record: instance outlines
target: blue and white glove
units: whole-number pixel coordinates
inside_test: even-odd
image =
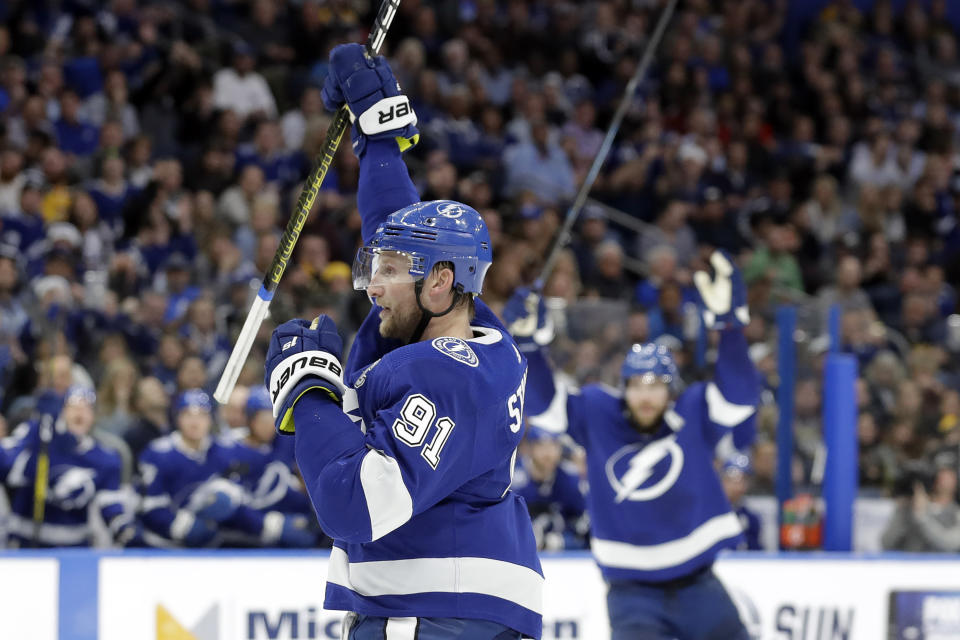
[[[198,517],[193,513],[182,508],[177,513],[170,529],[171,537],[188,547],[204,546],[214,538],[217,532],[215,525],[211,522]]]
[[[279,541],[281,545],[285,547],[302,548],[309,548],[315,546],[317,541],[317,534],[310,528],[308,519],[303,516],[289,515],[284,517],[283,526]]]
[[[542,296],[527,288],[518,288],[507,302],[502,313],[504,321],[522,351],[528,352],[550,344],[555,336],[555,329],[552,320],[549,316]]]
[[[236,510],[237,506],[226,492],[220,491],[215,491],[208,496],[206,506],[199,509],[196,513],[198,519],[222,522],[232,516]]]
[[[703,303],[703,317],[707,329],[719,329],[742,328],[749,324],[750,320],[746,294],[746,287],[741,273],[725,251],[717,250],[709,258],[714,271],[713,279],[707,272],[699,271],[694,273],[693,280]]]
[[[265,382],[271,398],[276,428],[280,434],[294,434],[293,407],[302,395],[312,389],[321,389],[333,401],[340,404],[345,390],[341,360],[342,340],[332,319],[325,315],[320,315],[310,323],[301,319],[290,320],[277,327],[271,337],[266,360]]]
[[[353,147],[358,157],[363,153],[367,140],[395,139],[401,151],[405,151],[415,145],[419,139],[416,115],[407,96],[402,93],[399,85],[384,56],[366,57],[364,46],[354,43],[336,46],[331,52],[329,71],[322,90],[322,98],[327,109],[334,111],[345,102],[351,112]]]

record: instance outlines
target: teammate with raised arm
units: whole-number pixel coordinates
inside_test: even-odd
[[[360,45],[340,45],[333,50],[323,96],[328,109],[346,103],[354,117],[353,146],[360,163],[358,198],[364,244],[354,262],[354,287],[365,290],[374,305],[355,338],[347,365],[341,365],[342,341],[330,317],[289,321],[274,329],[267,358],[266,379],[279,432],[295,435],[295,456],[321,526],[333,539],[324,607],[347,612],[342,637],[351,640],[417,639],[512,640],[524,635],[540,638],[542,576],[529,517],[523,500],[509,490],[517,446],[521,440],[526,363],[506,329],[484,304],[476,299],[492,257],[488,232],[478,213],[466,204],[450,201],[420,202],[400,153],[417,142],[416,118],[384,58],[366,58]]]
[[[748,635],[728,594],[710,569],[717,555],[723,548],[735,548],[741,539],[741,526],[725,495],[713,464],[718,443],[728,436],[737,450],[748,446],[755,435],[755,409],[759,399],[759,377],[748,356],[743,327],[749,320],[742,277],[727,257],[718,251],[710,258],[715,272],[713,280],[703,271],[693,277],[705,307],[703,314],[707,327],[720,330],[714,381],[694,384],[680,394],[677,368],[668,348],[654,344],[634,345],[624,358],[621,389],[591,384],[576,392],[555,383],[542,347],[552,339],[542,300],[527,291],[518,291],[505,308],[504,317],[527,352],[530,380],[528,398],[529,421],[540,428],[567,433],[586,450],[590,491],[586,502],[592,525],[591,550],[609,587],[607,602],[613,640],[747,640]]]

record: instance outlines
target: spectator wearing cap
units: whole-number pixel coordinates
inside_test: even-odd
[[[63,396],[48,394],[41,396],[38,406],[39,417],[18,427],[12,437],[0,443],[0,478],[10,490],[12,513],[10,519],[11,538],[16,546],[87,546],[92,543],[94,534],[89,510],[96,507],[112,538],[122,543],[129,540],[135,532],[132,515],[125,507],[125,497],[121,489],[122,460],[119,454],[97,442],[92,436],[95,414],[96,396],[90,388],[74,386],[69,388]],[[34,510],[35,483],[43,436],[50,438],[46,451],[48,475],[42,513]],[[50,435],[42,436],[40,430],[48,430]]]
[[[569,160],[559,145],[550,140],[548,123],[541,118],[530,123],[530,139],[526,142],[520,142],[506,149],[503,157],[506,173],[506,193],[513,196],[527,190],[533,193],[545,204],[555,204],[573,196],[575,187],[573,170]]]
[[[170,403],[169,396],[162,382],[154,377],[140,378],[135,387],[132,400],[134,412],[134,419],[132,424],[122,435],[134,459],[138,459],[143,451],[150,442],[168,433],[170,429],[169,422],[169,411]]]
[[[99,132],[98,127],[83,119],[80,112],[81,104],[79,96],[72,89],[67,89],[62,92],[60,99],[60,119],[53,123],[57,146],[65,152],[78,156],[87,156],[92,154],[97,150],[99,139]]]
[[[739,549],[744,550],[759,550],[763,548],[760,541],[761,522],[759,516],[744,504],[744,499],[749,491],[753,470],[748,457],[741,453],[736,453],[724,460],[721,466],[721,479],[724,491],[734,512],[739,520],[744,534],[744,538]]]
[[[165,291],[168,297],[168,305],[163,318],[165,324],[170,324],[182,318],[187,311],[191,302],[201,294],[201,289],[193,284],[193,271],[191,263],[184,254],[178,252],[171,254],[164,263]]]
[[[214,75],[214,102],[218,109],[234,111],[243,120],[250,118],[259,119],[263,118],[272,119],[277,117],[277,108],[275,99],[264,77],[255,70],[255,52],[249,44],[239,41],[233,45],[232,65],[218,70]]]

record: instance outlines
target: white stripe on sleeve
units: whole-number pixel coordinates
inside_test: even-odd
[[[735,427],[751,416],[755,411],[755,407],[751,405],[737,405],[726,400],[715,383],[709,382],[706,388],[705,396],[710,420],[716,424],[727,427]]]
[[[376,540],[396,529],[405,523],[412,517],[413,511],[412,499],[404,483],[400,468],[396,460],[375,450],[370,450],[363,458],[360,471],[360,478],[366,501],[371,524],[372,540]]]

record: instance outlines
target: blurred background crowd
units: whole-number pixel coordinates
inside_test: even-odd
[[[960,68],[957,10],[947,0],[897,1],[689,0],[681,4],[545,292],[561,332],[552,349],[556,364],[576,381],[617,383],[620,363],[629,343],[656,340],[675,349],[687,381],[710,375],[711,346],[695,308],[691,276],[715,247],[728,250],[742,266],[749,286],[751,356],[765,376],[766,390],[751,464],[725,465],[732,494],[772,492],[775,470],[776,308],[787,303],[798,307],[794,481],[816,489],[822,464],[821,368],[830,307],[840,305],[841,350],[857,356],[861,492],[899,500],[884,542],[891,548],[960,549],[957,476],[960,459],[960,330],[955,283],[960,283]],[[180,416],[206,412],[218,437],[270,447],[251,428],[272,321],[265,323],[230,405],[214,412],[182,398],[192,389],[212,391],[330,120],[319,99],[329,51],[336,43],[363,41],[377,4],[368,0],[37,0],[0,3],[0,433],[8,450],[18,445],[14,427],[36,415],[38,398],[80,387],[96,390],[96,398],[73,392],[74,404],[90,403],[96,445],[119,453],[121,482],[148,496],[141,460],[151,440],[177,431]],[[483,213],[496,251],[483,296],[495,309],[536,276],[570,200],[588,169],[665,1],[403,0],[384,49],[418,116],[422,138],[406,157],[423,199],[461,199]],[[360,220],[356,207],[357,159],[342,145],[270,310],[275,320],[331,314],[348,341],[370,304],[352,289],[349,266],[359,242]],[[536,432],[525,445],[517,485],[535,506],[542,546],[553,548],[586,544],[578,453]],[[21,490],[7,479],[11,501]]]

